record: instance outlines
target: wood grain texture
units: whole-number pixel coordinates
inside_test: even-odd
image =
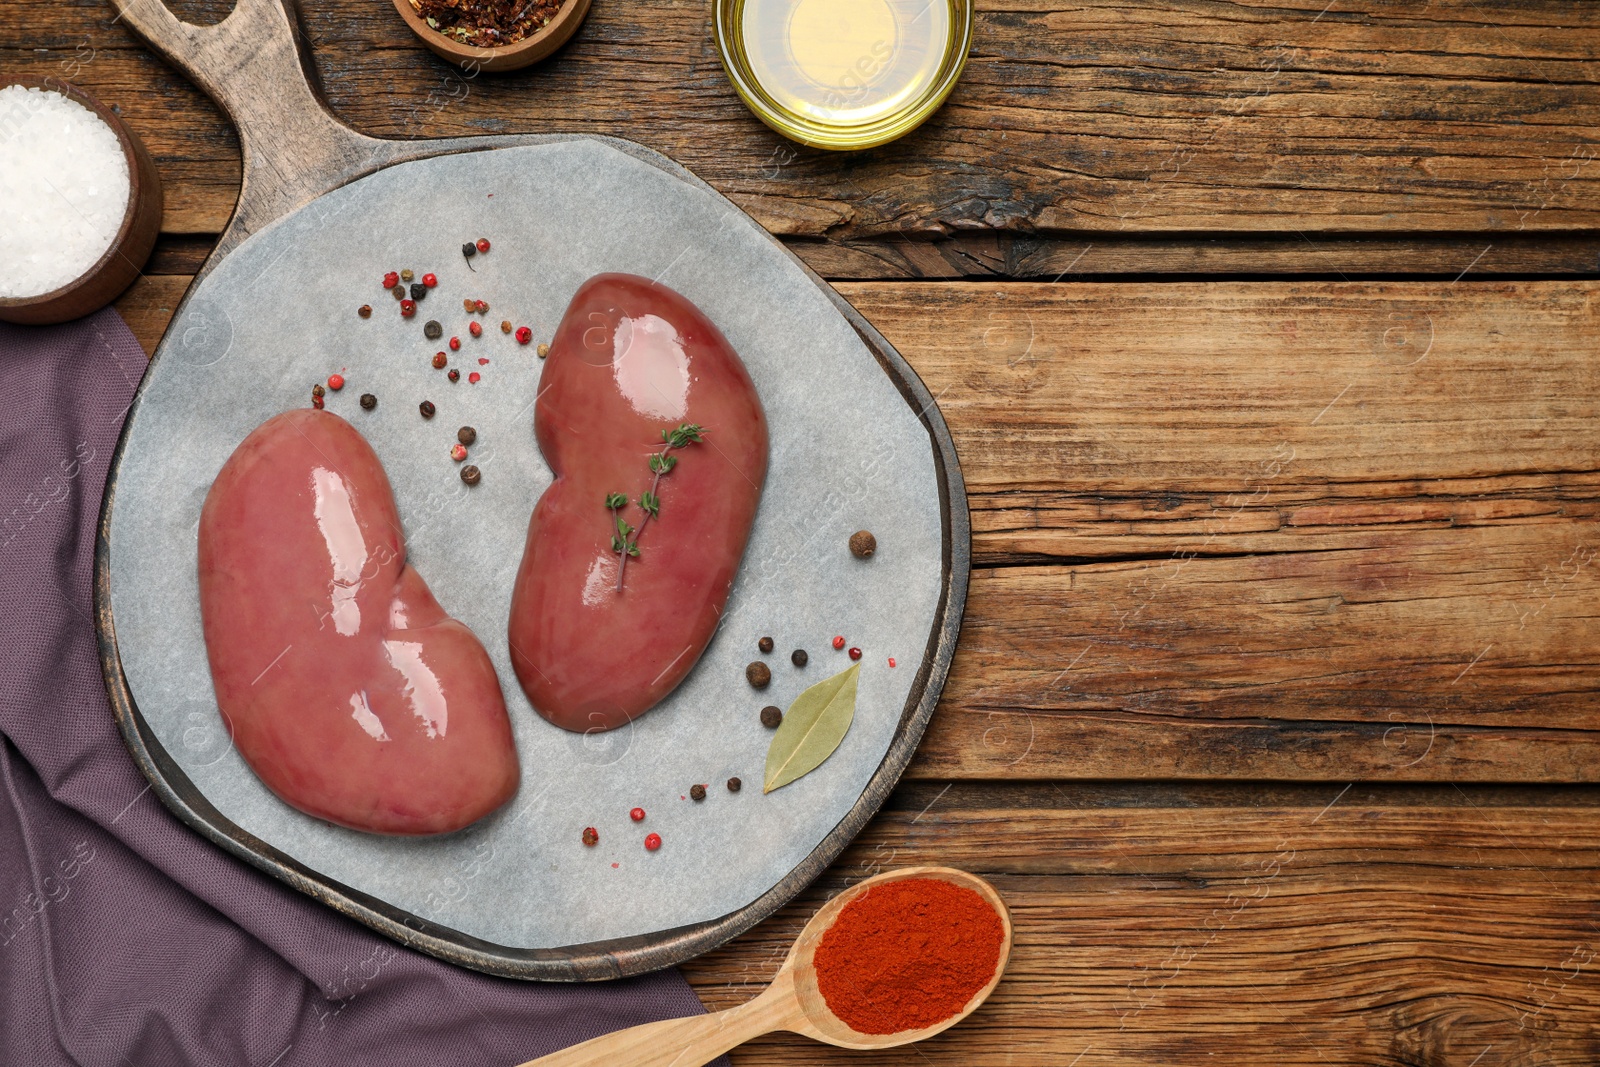
[[[735,1065],[1104,1065],[1255,1063],[1365,1067],[1586,1067],[1600,1059],[1600,836],[1592,807],[1481,807],[1471,803],[1396,808],[1332,784],[1305,807],[1070,808],[1041,784],[1027,806],[947,809],[937,793],[931,807],[884,812],[826,876],[774,919],[684,969],[712,1010],[744,1002],[772,975],[803,922],[828,895],[880,870],[934,860],[968,869],[990,880],[1010,906],[1016,934],[1011,966],[988,1004],[957,1028],[912,1048],[850,1055],[784,1035],[767,1037],[732,1053]]]
[[[832,280],[960,279],[1006,278],[1051,281],[1081,281],[1137,275],[1156,281],[1199,275],[1217,281],[1230,276],[1319,276],[1323,280],[1350,280],[1376,275],[1400,275],[1419,280],[1431,275],[1450,281],[1498,276],[1595,275],[1600,272],[1600,239],[1590,235],[1416,234],[1394,237],[1367,234],[1291,233],[1246,235],[1099,233],[1072,238],[1028,236],[997,232],[966,232],[938,239],[899,237],[822,239],[790,238],[787,245],[821,275]]]
[[[779,234],[835,240],[907,235],[1186,232],[1484,232],[1511,236],[1600,226],[1597,66],[1592,40],[1600,9],[1554,0],[1495,5],[1492,20],[1474,4],[1397,0],[1345,10],[1340,4],[1194,0],[1130,6],[1117,0],[985,0],[967,73],[946,107],[923,128],[899,142],[864,153],[838,154],[791,145],[750,116],[730,89],[710,40],[707,6],[694,0],[598,5],[570,45],[550,61],[521,72],[468,79],[430,55],[384,5],[337,0],[306,6],[301,21],[335,113],[365,134],[404,137],[569,130],[633,137],[687,165]],[[153,150],[172,191],[168,227],[172,232],[217,233],[227,218],[240,175],[237,143],[214,108],[138,45],[104,4],[16,0],[0,38],[8,69],[24,74],[64,73],[122,108]]]
[[[1594,780],[1600,773],[1595,694],[1600,690],[1600,375],[1592,285],[1557,283],[1456,285],[1288,283],[1142,286],[852,285],[841,287],[908,357],[938,398],[962,456],[974,524],[975,571],[962,641],[944,699],[911,773],[938,776],[1212,776],[1482,780]]]
[[[1593,787],[1501,784],[1600,780],[1596,711],[1597,342],[1592,285],[1474,282],[1485,275],[1595,273],[1599,8],[1560,0],[1332,3],[980,0],[976,51],[950,106],[910,139],[841,157],[789,145],[736,102],[710,48],[706,6],[686,0],[597,5],[575,43],[544,65],[514,76],[467,80],[423,52],[383,4],[309,4],[301,23],[336,114],[364,132],[398,137],[573,130],[624,135],[669,153],[743,205],[826,277],[872,280],[1214,275],[1439,275],[1432,284],[841,285],[940,396],[970,485],[977,562],[961,649],[908,783],[820,882],[772,919],[685,969],[710,1009],[740,1004],[769,980],[803,923],[829,895],[875,872],[920,862],[959,864],[991,879],[1012,905],[1018,944],[1007,980],[974,1019],[917,1048],[862,1055],[775,1036],[737,1051],[736,1065],[1335,1064],[1353,1067],[1586,1067],[1600,1061],[1600,843]],[[0,34],[6,72],[65,75],[115,104],[155,152],[169,191],[165,238],[151,270],[117,305],[150,351],[229,214],[241,183],[235,132],[200,91],[141,48],[99,0],[14,0]],[[183,0],[174,7],[201,22],[225,16],[227,0]]]
[[[975,570],[962,637],[941,705],[908,772],[911,777],[1378,779],[1477,781],[1600,781],[1600,371],[1594,283],[1466,283],[1327,283],[1135,285],[851,284],[840,289],[891,339],[937,396],[961,456],[974,523]],[[154,343],[181,289],[182,278],[142,282],[119,305],[147,346]]]

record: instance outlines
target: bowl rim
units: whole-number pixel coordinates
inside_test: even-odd
[[[112,109],[82,87],[53,75],[0,78],[0,89],[16,85],[56,92],[86,107],[110,127],[117,137],[128,168],[128,198],[123,217],[116,233],[104,253],[80,275],[54,290],[25,297],[0,297],[0,308],[8,310],[35,307],[59,300],[93,280],[118,256],[135,222],[142,190],[139,183],[139,160],[131,132]]]
[[[433,51],[446,53],[462,61],[479,60],[487,70],[491,62],[503,63],[545,43],[562,30],[569,36],[584,19],[591,0],[561,0],[561,6],[548,23],[534,34],[508,45],[485,47],[465,44],[454,40],[428,25],[410,0],[392,0],[393,5],[416,36]],[[564,35],[552,48],[557,47],[566,40]]]
[[[741,100],[762,122],[791,140],[813,147],[839,151],[854,151],[875,148],[912,132],[942,107],[965,71],[972,43],[976,18],[975,0],[948,0],[953,16],[945,63],[940,77],[911,105],[882,118],[859,124],[831,124],[799,116],[773,101],[754,71],[734,60],[736,54],[743,55],[742,43],[730,39],[730,22],[741,19],[748,0],[713,0],[712,27],[723,69]]]

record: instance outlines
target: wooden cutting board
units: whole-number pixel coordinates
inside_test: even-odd
[[[151,444],[136,429],[177,368],[204,369],[227,355],[240,362],[236,334],[252,330],[251,360],[281,358],[260,340],[263,324],[294,317],[294,308],[270,301],[244,324],[237,309],[277,276],[240,271],[241,263],[289,264],[320,231],[365,221],[373,187],[404,195],[391,176],[497,171],[538,147],[540,156],[601,165],[619,153],[653,182],[692,190],[695,204],[712,206],[709,229],[753,226],[741,211],[673,162],[632,143],[611,138],[542,135],[402,141],[368,138],[340,124],[323,106],[310,86],[291,11],[279,0],[242,0],[229,18],[214,27],[187,26],[154,1],[122,6],[122,17],[217,100],[239,126],[245,176],[237,210],[174,318],[135,400],[108,481],[96,559],[96,600],[102,659],[112,703],[130,750],[160,797],[181,819],[220,846],[337,909],[407,944],[466,966],[515,977],[566,980],[609,978],[656,969],[695,955],[743,931],[785,903],[834,859],[875,812],[909,761],[942,689],[964,606],[969,550],[966,499],[954,450],[933,398],[895,350],[836,293],[763,232],[745,269],[728,272],[731,289],[763,276],[768,287],[749,294],[751,305],[783,312],[786,296],[814,317],[789,324],[797,335],[843,329],[863,358],[846,369],[866,394],[877,389],[916,430],[910,449],[929,470],[934,598],[922,632],[904,635],[916,651],[897,677],[898,719],[887,720],[886,747],[809,850],[772,884],[724,914],[613,937],[553,944],[502,943],[452,926],[419,909],[346,884],[288,848],[269,843],[223,813],[224,804],[190,777],[194,753],[177,753],[153,721],[171,722],[172,708],[140,711],[125,663],[131,645],[119,645],[113,593],[119,571],[113,564],[118,495],[136,502],[142,483],[132,472],[148,466]],[[793,417],[801,408],[779,396],[770,403]],[[607,238],[622,247],[633,234],[624,231]],[[193,695],[208,698],[201,673]],[[212,407],[225,406],[229,397],[213,396]],[[185,494],[203,493],[203,485],[185,486]],[[771,286],[780,277],[790,293]],[[305,325],[285,323],[286,334]]]

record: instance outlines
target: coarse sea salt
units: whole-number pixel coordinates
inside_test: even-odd
[[[130,179],[126,158],[116,133],[91,110],[59,92],[16,85],[0,88],[0,297],[29,297],[47,293],[80,277],[102,257],[114,240],[125,215],[130,194]]]

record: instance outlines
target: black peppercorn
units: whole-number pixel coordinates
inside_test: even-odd
[[[459,441],[462,445],[471,446],[476,442],[477,436],[475,428],[471,426],[463,426],[459,428],[457,436]]]
[[[762,725],[770,729],[775,729],[781,724],[783,717],[782,711],[776,706],[769,705],[763,708],[760,713],[760,720]]]
[[[470,258],[477,254],[477,248],[473,242],[467,242],[462,245],[462,253],[465,258]]]
[[[436,320],[428,320],[424,325],[424,334],[427,339],[432,340],[436,340],[442,336],[442,325]]]
[[[706,796],[706,786],[703,784],[695,784],[690,787],[689,795],[691,799],[696,802],[700,802],[704,800]]]
[[[474,465],[466,465],[460,469],[460,476],[463,482],[470,486],[475,486],[481,481],[481,473],[478,467]]]
[[[436,411],[435,405],[431,401],[425,400],[420,403],[419,408],[421,416],[425,419],[430,419],[435,415]]]
[[[774,640],[769,636],[763,636],[758,641],[758,648],[763,653],[772,653],[774,646]]]
[[[740,777],[730,777],[726,784],[729,791],[735,793],[739,792],[742,787],[742,783]]]
[[[414,282],[409,287],[409,292],[411,299],[415,302],[419,302],[423,300],[427,292],[427,287],[423,284],[419,282]]]
[[[374,410],[377,404],[377,399],[375,395],[370,393],[364,393],[360,398],[360,405],[362,409],[369,411]]]
[[[808,664],[808,653],[803,649],[795,649],[791,655],[791,660],[794,666],[803,668]]]
[[[746,674],[749,684],[758,689],[764,688],[771,682],[771,671],[766,664],[756,661],[747,665]]]
[[[460,373],[458,369],[452,368],[448,373],[449,380],[453,383],[458,382],[460,378]]]

